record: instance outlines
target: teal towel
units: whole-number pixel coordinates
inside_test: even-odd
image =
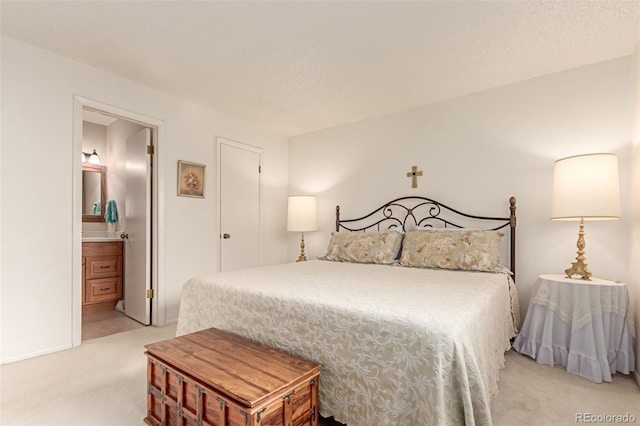
[[[101,213],[101,204],[100,202],[96,202],[93,204],[92,213],[94,215],[98,215],[98,217]]]
[[[115,223],[118,221],[118,217],[117,208],[115,200],[108,200],[106,206],[105,215],[105,219],[107,223]]]

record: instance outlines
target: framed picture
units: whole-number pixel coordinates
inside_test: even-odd
[[[178,188],[177,195],[182,196],[204,198],[204,177],[205,165],[179,160],[178,163],[178,181],[177,186]]]

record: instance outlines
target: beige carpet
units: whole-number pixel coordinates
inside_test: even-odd
[[[143,346],[148,343],[174,337],[175,325],[163,327],[147,327],[91,340],[76,348],[2,366],[0,370],[0,425],[37,425],[42,426],[65,425],[108,425],[113,426],[142,425],[146,410],[146,360]],[[539,365],[529,358],[510,351],[507,355],[506,367],[500,374],[500,391],[492,403],[494,424],[498,426],[525,425],[576,425],[576,413],[588,413],[592,415],[635,415],[635,423],[640,425],[640,391],[631,377],[617,374],[613,383],[596,384],[574,375],[568,374],[560,367],[553,368]]]

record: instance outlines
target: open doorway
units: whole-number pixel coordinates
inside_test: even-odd
[[[104,106],[89,105],[78,99],[73,145],[81,151],[78,167],[82,170],[79,201],[74,196],[74,204],[82,210],[80,232],[80,281],[74,284],[74,346],[85,340],[152,324],[152,301],[154,288],[155,250],[154,244],[155,216],[155,176],[153,158],[158,132],[157,125]],[[86,177],[88,168],[95,170],[97,166],[102,171],[101,179]],[[97,181],[102,182],[99,190],[85,188]]]

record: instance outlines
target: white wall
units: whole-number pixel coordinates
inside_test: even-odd
[[[640,41],[636,46],[632,57],[633,103],[633,127],[631,165],[631,203],[632,207],[631,216],[631,234],[630,247],[631,255],[629,264],[630,272],[630,281],[633,285],[631,289],[632,303],[635,299],[635,328],[637,334],[640,332]],[[636,381],[640,387],[640,334],[636,338]]]
[[[341,204],[341,218],[355,217],[369,212],[392,198],[408,195],[428,196],[465,212],[481,215],[508,215],[508,197],[517,196],[517,276],[522,308],[526,309],[536,277],[545,273],[562,273],[575,258],[578,222],[550,222],[553,164],[556,159],[577,154],[596,152],[614,152],[620,156],[623,219],[616,221],[590,222],[586,225],[587,261],[595,277],[629,280],[629,185],[630,61],[627,57],[505,86],[418,108],[292,138],[289,144],[289,194],[317,194],[320,231],[305,235],[307,254],[313,256],[323,255],[334,225],[335,204]],[[406,174],[414,164],[422,170],[417,189],[412,189]],[[290,236],[290,258],[295,258],[297,236]]]
[[[69,347],[72,342],[72,277],[80,272],[72,270],[74,247],[72,209],[74,168],[79,168],[79,155],[73,152],[73,96],[76,95],[162,121],[165,139],[160,140],[155,161],[159,171],[159,194],[161,210],[159,214],[159,286],[167,303],[163,316],[168,323],[177,319],[181,287],[188,277],[216,270],[218,243],[216,209],[215,136],[222,136],[263,148],[262,239],[263,264],[278,263],[286,259],[285,233],[287,182],[287,142],[285,138],[196,105],[34,47],[2,35],[1,44],[1,106],[0,235],[1,270],[0,277],[1,361],[6,362]],[[176,197],[177,160],[187,160],[207,164],[205,199]]]
[[[101,159],[103,165],[107,159],[107,126],[85,121],[83,124],[83,130],[82,151],[91,154],[95,148]]]

